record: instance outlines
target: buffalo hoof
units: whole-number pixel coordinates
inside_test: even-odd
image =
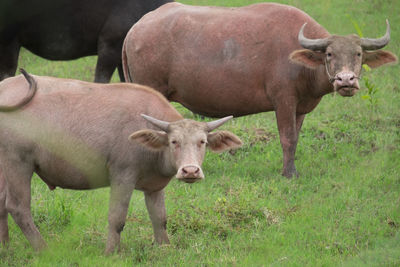
[[[47,249],[47,244],[44,240],[40,239],[36,240],[35,239],[32,243],[32,246],[36,252],[40,252],[46,249]]]
[[[109,256],[111,255],[120,253],[120,247],[118,246],[119,247],[109,248],[108,247],[104,250],[104,254],[105,256]]]
[[[283,170],[282,175],[289,179],[294,178],[298,178],[299,176],[299,175],[296,169],[288,171],[287,170]]]
[[[7,248],[9,244],[9,239],[8,237],[5,239],[0,240],[0,249],[3,248]]]

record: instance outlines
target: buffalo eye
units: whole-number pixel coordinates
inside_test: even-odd
[[[359,53],[358,51],[357,56],[360,57],[361,55],[360,51]]]
[[[332,53],[328,52],[327,55],[327,57],[331,57],[332,55]]]
[[[196,145],[199,147],[200,147],[204,146],[207,142],[204,140],[200,140],[198,144]]]
[[[174,147],[172,148],[179,149],[180,147],[180,142],[176,140],[172,140],[171,143],[171,145]]]

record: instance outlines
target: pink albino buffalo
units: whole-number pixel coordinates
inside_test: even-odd
[[[344,96],[353,96],[359,89],[359,79],[363,63],[373,68],[396,61],[396,56],[389,52],[378,50],[390,42],[390,30],[388,22],[386,34],[379,39],[361,38],[355,35],[341,36],[331,35],[306,13],[294,7],[272,3],[263,3],[237,8],[209,7],[190,6],[177,3],[168,3],[142,17],[129,31],[123,45],[123,61],[124,75],[127,80],[150,86],[162,93],[168,100],[180,103],[195,113],[213,117],[222,117],[228,115],[240,116],[269,111],[275,111],[283,153],[283,176],[290,177],[297,174],[294,162],[299,133],[305,116],[317,106],[323,96],[335,91]]]
[[[146,205],[152,222],[156,243],[169,243],[166,231],[166,213],[164,201],[164,188],[175,174],[179,180],[191,183],[204,178],[201,166],[205,153],[206,147],[218,152],[241,146],[240,138],[227,131],[210,132],[232,118],[228,117],[216,121],[205,123],[186,120],[175,110],[161,94],[147,87],[131,84],[98,84],[65,79],[29,75],[22,70],[23,75],[6,79],[0,83],[0,191],[0,244],[9,241],[7,217],[9,212],[35,250],[41,249],[45,243],[33,222],[30,208],[31,196],[31,179],[34,171],[52,190],[57,186],[62,188],[83,190],[111,186],[108,223],[109,232],[105,252],[112,253],[120,244],[120,234],[124,226],[132,192],[135,188],[144,192]]]

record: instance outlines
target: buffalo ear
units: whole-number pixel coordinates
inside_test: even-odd
[[[302,49],[300,50],[296,50],[292,52],[289,56],[289,60],[293,62],[294,63],[304,66],[311,69],[314,69],[320,65],[324,64],[324,62],[325,54],[321,52],[317,52],[307,49]]]
[[[209,133],[207,136],[208,146],[212,151],[217,152],[222,152],[229,149],[232,149],[241,147],[243,143],[242,142],[237,136],[232,133],[228,131],[215,131],[217,132]]]
[[[168,145],[168,136],[166,132],[147,129],[143,130],[140,130],[131,134],[128,139],[133,142],[136,142],[143,146],[153,150],[160,150],[164,147]]]
[[[388,51],[381,50],[378,50],[374,51],[364,51],[363,54],[363,64],[367,64],[368,66],[372,68],[376,68],[382,65],[390,63],[396,63],[397,61],[397,57],[392,53]]]

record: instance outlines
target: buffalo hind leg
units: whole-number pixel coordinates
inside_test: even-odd
[[[115,65],[111,62],[110,61],[108,56],[99,54],[96,66],[94,82],[99,83],[109,83],[111,79],[113,73],[116,67],[116,65]]]
[[[156,244],[169,244],[169,241],[166,229],[167,220],[166,217],[166,212],[164,198],[164,190],[153,192],[144,192],[146,206],[151,220],[154,232],[155,240]]]
[[[131,197],[135,185],[127,184],[111,183],[110,197],[109,210],[108,220],[109,224],[108,229],[108,235],[105,252],[107,254],[113,253],[117,247],[119,250],[120,240],[120,234],[124,228],[127,214]]]
[[[8,223],[8,213],[6,209],[6,182],[0,170],[0,247],[1,247],[7,244],[9,240]]]
[[[98,46],[98,56],[95,73],[95,83],[108,83],[111,79],[114,72],[117,67],[122,64],[121,54],[122,48],[122,43],[106,40],[100,38]],[[120,76],[121,78],[121,73]]]
[[[283,151],[283,168],[282,175],[290,179],[294,174],[297,178],[298,174],[295,165],[295,154],[297,145],[298,137],[298,131],[300,130],[304,116],[297,116],[295,110],[297,108],[289,103],[283,108],[277,108],[276,115],[281,144]],[[298,119],[298,124],[296,120],[296,119]]]
[[[33,171],[27,166],[21,164],[8,166],[7,173],[4,173],[6,180],[6,208],[14,220],[26,237],[36,251],[43,249],[46,245],[33,221],[31,210],[31,182]],[[12,167],[17,166],[19,167]]]
[[[119,77],[121,82],[125,82],[126,81],[124,75],[122,64],[118,64],[117,68],[118,70]]]

